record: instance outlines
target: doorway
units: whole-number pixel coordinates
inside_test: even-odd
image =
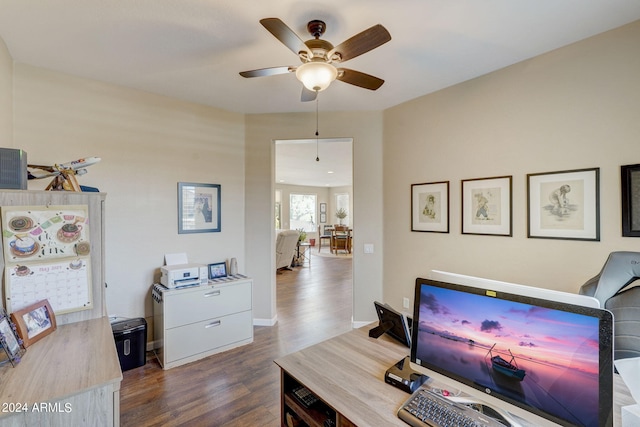
[[[273,196],[275,213],[274,231],[276,235],[281,230],[297,229],[305,232],[307,243],[313,241],[314,246],[307,247],[312,257],[325,256],[330,253],[326,240],[321,245],[320,236],[325,228],[334,224],[345,223],[353,228],[353,138],[332,138],[325,139],[275,140],[275,191]],[[348,219],[340,218],[336,215],[339,208],[346,212]],[[304,268],[313,269],[313,262]],[[349,253],[348,259],[352,267],[352,261]],[[353,289],[352,276],[349,281]]]

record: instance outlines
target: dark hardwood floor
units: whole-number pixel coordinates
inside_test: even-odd
[[[312,266],[298,267],[277,276],[277,303],[278,323],[271,327],[254,327],[254,342],[250,344],[182,366],[163,371],[152,352],[147,352],[147,365],[123,373],[120,402],[121,426],[253,426],[280,426],[280,372],[273,360],[352,329],[352,259],[340,257],[330,258],[315,255],[317,249],[312,249]]]

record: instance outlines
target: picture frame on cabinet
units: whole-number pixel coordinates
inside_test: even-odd
[[[621,166],[621,187],[622,221],[622,237],[640,237],[640,164],[634,165],[629,165]]]
[[[462,196],[462,234],[488,235],[512,237],[512,176],[500,176],[496,177],[481,178],[462,180],[461,184]]]
[[[213,263],[208,265],[208,275],[210,280],[220,278],[227,277],[227,267],[226,262],[219,262],[217,263]]]
[[[47,299],[37,302],[12,313],[11,318],[16,325],[17,331],[26,348],[32,345],[36,342],[55,331],[57,327],[55,315]]]
[[[217,232],[221,232],[221,184],[215,184],[180,182],[178,184],[178,234],[194,233]]]
[[[426,232],[449,233],[449,181],[414,184],[411,185],[411,231],[422,232]]]
[[[536,238],[594,241],[600,241],[599,182],[599,168],[589,168],[584,169],[527,174],[528,238]]]

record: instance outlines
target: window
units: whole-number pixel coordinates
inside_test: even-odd
[[[281,192],[280,190],[276,190],[275,195],[275,229],[280,231],[282,222],[281,213]]]
[[[336,205],[336,212],[340,211],[344,211],[347,215],[343,218],[338,218],[339,223],[343,225],[350,225],[349,199],[349,193],[340,193],[335,195]]]
[[[301,229],[307,232],[311,232],[315,231],[315,224],[316,202],[317,196],[314,194],[292,194],[290,196],[290,229],[295,229],[297,230]]]

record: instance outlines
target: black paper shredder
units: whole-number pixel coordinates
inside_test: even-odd
[[[135,318],[115,322],[111,324],[113,332],[121,369],[125,371],[142,366],[146,364],[147,324],[145,318]]]

